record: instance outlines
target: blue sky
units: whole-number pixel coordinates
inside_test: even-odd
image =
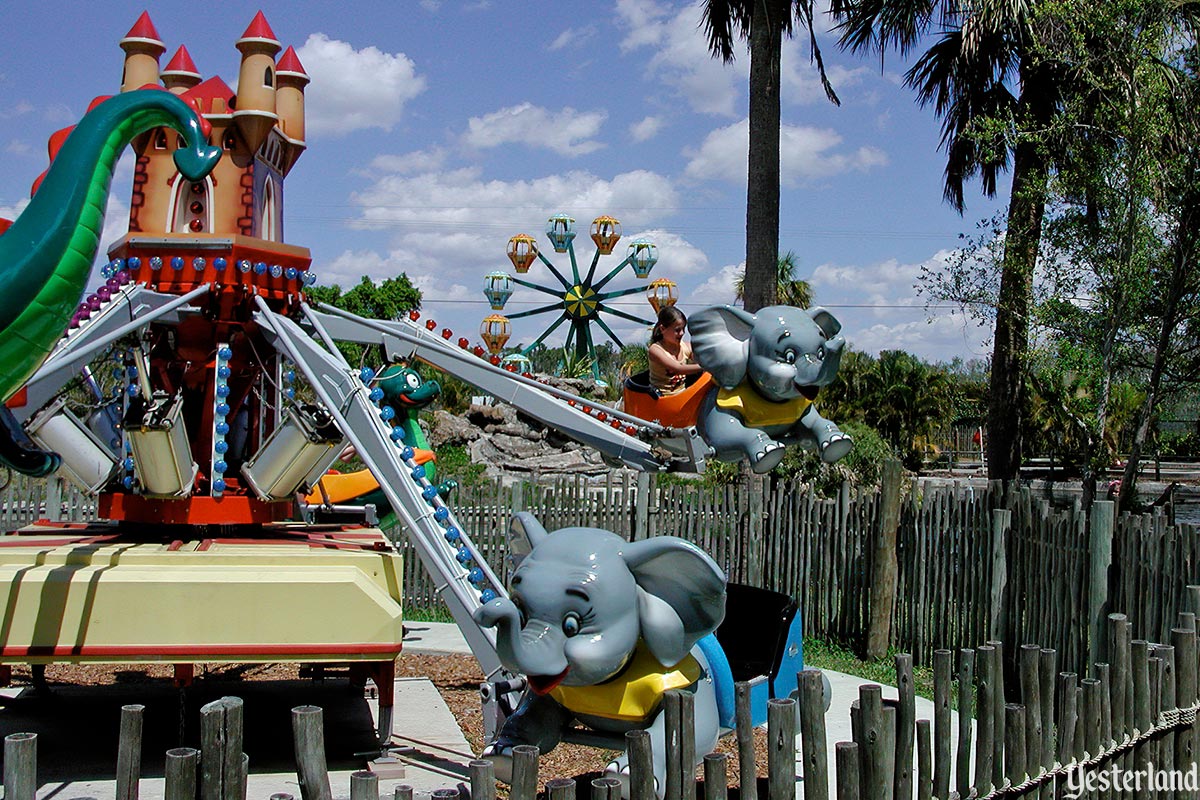
[[[559,269],[570,269],[566,256],[553,253],[542,232],[548,215],[564,211],[577,219],[579,260],[590,263],[589,222],[602,213],[619,218],[625,235],[616,252],[640,235],[657,243],[660,260],[652,275],[677,281],[684,312],[733,300],[732,278],[744,258],[747,56],[728,66],[709,58],[697,5],[657,0],[602,2],[281,2],[135,3],[109,0],[84,5],[17,3],[5,10],[0,76],[0,216],[14,217],[46,163],[45,142],[52,132],[77,120],[93,97],[119,89],[123,55],[117,43],[146,9],[168,49],[160,66],[184,43],[204,77],[219,75],[236,90],[239,57],[234,44],[260,7],[283,46],[294,45],[312,81],[307,92],[307,149],[285,184],[285,239],[311,249],[320,282],[354,285],[364,273],[378,280],[404,271],[423,292],[426,315],[474,341],[488,307],[481,291],[486,272],[511,268],[503,251],[511,234],[530,233]],[[806,36],[787,43],[783,61],[781,251],[793,250],[817,301],[839,316],[852,347],[869,352],[900,347],[932,360],[986,357],[988,333],[947,306],[929,309],[914,287],[922,265],[943,261],[996,205],[969,187],[967,213],[961,217],[942,202],[938,120],[901,85],[899,60],[857,59],[838,52],[832,37],[822,31],[821,43],[842,107],[826,101],[808,59]],[[114,181],[105,244],[125,232],[132,166],[125,158]],[[552,319],[515,320],[512,343],[532,341]],[[546,303],[546,296],[522,288],[509,300],[508,314]],[[618,319],[610,323],[625,341],[645,341],[645,330]],[[642,295],[617,306],[640,316],[652,315]],[[554,279],[537,265],[527,277],[547,285]],[[607,288],[638,285],[630,271]]]

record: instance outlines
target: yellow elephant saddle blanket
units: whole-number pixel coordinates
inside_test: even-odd
[[[737,413],[744,421],[748,427],[762,427],[792,424],[801,417],[813,402],[802,395],[783,402],[776,402],[764,398],[747,379],[732,389],[720,388],[716,398],[717,407]]]
[[[672,668],[667,668],[656,660],[643,642],[639,642],[630,661],[622,672],[604,683],[588,686],[557,686],[548,694],[566,708],[575,713],[625,721],[638,721],[644,719],[656,710],[667,690],[687,688],[702,678],[703,671],[698,661],[690,654]]]

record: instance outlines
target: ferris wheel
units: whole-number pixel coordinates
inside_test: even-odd
[[[625,258],[603,277],[597,275],[601,256],[610,256],[621,236],[620,222],[609,215],[599,216],[592,221],[589,235],[597,248],[586,274],[581,274],[573,244],[576,234],[574,217],[560,213],[548,218],[545,233],[555,252],[570,254],[570,279],[540,251],[534,237],[521,233],[510,238],[506,252],[518,274],[527,274],[535,261],[540,261],[557,281],[558,285],[547,286],[520,278],[501,270],[490,272],[485,278],[484,293],[494,311],[500,312],[514,292],[514,284],[549,295],[555,300],[544,305],[506,316],[496,313],[484,318],[479,334],[494,356],[500,353],[511,336],[511,320],[549,314],[556,317],[531,344],[503,359],[526,364],[530,353],[563,324],[569,325],[565,345],[580,359],[590,359],[593,378],[600,380],[599,364],[595,351],[594,324],[619,347],[625,346],[603,316],[608,315],[648,326],[654,322],[614,307],[610,301],[645,291],[656,315],[662,307],[674,304],[678,299],[676,283],[661,277],[646,285],[605,291],[605,287],[629,267],[639,280],[646,280],[658,260],[657,245],[645,238],[637,238],[628,245]]]

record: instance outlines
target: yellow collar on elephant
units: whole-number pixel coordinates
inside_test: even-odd
[[[763,397],[746,378],[734,389],[720,388],[716,398],[717,407],[735,412],[751,427],[760,427],[792,424],[802,416],[811,404],[811,400],[803,396],[799,396],[786,401],[776,402]]]
[[[556,701],[574,713],[625,721],[641,721],[651,715],[659,705],[666,691],[691,686],[701,678],[703,671],[698,661],[690,654],[672,668],[667,668],[655,659],[643,641],[639,641],[630,662],[618,676],[604,683],[590,686],[557,686],[549,693]]]

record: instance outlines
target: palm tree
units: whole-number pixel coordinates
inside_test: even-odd
[[[778,304],[794,306],[806,310],[812,305],[813,293],[811,286],[807,281],[796,279],[797,260],[794,251],[790,251],[778,258],[776,278],[776,300]],[[745,305],[746,270],[744,269],[736,275],[734,284],[736,299]]]
[[[1015,479],[1021,463],[1022,445],[1018,409],[1025,407],[1025,375],[1027,370],[1030,295],[1048,189],[1051,159],[1035,131],[1046,131],[1059,110],[1066,80],[1042,59],[1031,57],[1037,37],[1037,1],[987,0],[967,4],[954,0],[832,0],[831,9],[841,31],[841,46],[854,52],[898,50],[903,57],[925,40],[932,29],[941,31],[904,77],[923,107],[932,103],[942,122],[942,145],[947,155],[943,196],[961,213],[964,208],[963,183],[978,174],[985,196],[995,196],[1000,171],[1011,168],[1011,187],[996,320],[989,393],[987,457],[990,478]]]
[[[794,21],[809,30],[811,53],[827,95],[836,105],[839,101],[827,79],[812,27],[814,0],[704,0],[703,22],[712,54],[727,63],[734,61],[734,47],[737,40],[748,41],[750,64],[748,123],[749,131],[747,187],[746,263],[744,308],[752,312],[777,302],[775,275],[778,260],[780,135],[780,65],[783,37],[792,35]]]

